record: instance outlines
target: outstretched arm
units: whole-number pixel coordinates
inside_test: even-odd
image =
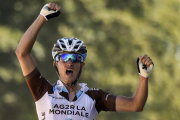
[[[22,37],[20,42],[17,48],[16,53],[17,56],[21,66],[23,73],[24,77],[25,76],[35,69],[36,65],[36,64],[32,56],[31,55],[31,51],[37,36],[37,35],[39,32],[41,28],[45,22],[46,21],[43,16],[39,15],[35,21],[33,23],[27,30]]]
[[[142,111],[145,105],[148,95],[148,80],[149,74],[150,74],[152,70],[154,65],[151,59],[146,55],[145,55],[141,57],[139,57],[138,67],[142,67],[137,69],[139,69],[139,75],[140,73],[139,77],[140,77],[139,85],[135,93],[132,97],[118,96],[117,95],[116,102],[116,111],[121,112],[129,111],[134,112],[138,112]],[[144,65],[146,66],[146,70],[143,70],[144,68],[143,64]]]
[[[36,64],[32,56],[31,55],[31,51],[34,44],[37,36],[40,30],[44,24],[49,18],[50,15],[51,19],[53,17],[57,17],[52,15],[53,14],[52,11],[56,12],[61,10],[60,6],[56,5],[58,4],[50,3],[43,7],[41,11],[41,16],[40,14],[37,18],[27,30],[22,37],[16,51],[16,54],[20,63],[23,73],[24,76],[28,75],[31,72],[35,69],[36,65]],[[48,8],[48,10],[44,10],[47,8]]]

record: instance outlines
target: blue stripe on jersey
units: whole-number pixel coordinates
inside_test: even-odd
[[[76,95],[77,99],[78,98],[81,96],[82,92],[80,89]],[[66,92],[67,94],[68,92],[68,91],[66,87],[64,85],[62,91]],[[53,93],[56,89],[55,86],[54,88],[53,86]]]
[[[66,92],[67,94],[68,92],[68,91],[66,87],[64,85],[62,91]]]
[[[76,95],[77,99],[81,96],[82,92],[80,89]]]

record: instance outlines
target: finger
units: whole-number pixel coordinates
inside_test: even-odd
[[[142,60],[142,63],[145,64],[145,62],[150,58],[148,56],[144,56]]]
[[[151,60],[148,56],[146,59],[145,57],[144,64],[145,64]]]
[[[149,58],[147,59],[146,59],[144,64],[146,65],[150,60],[151,62],[151,59]]]
[[[141,56],[137,57],[141,60],[142,60],[143,56]]]
[[[151,61],[150,60],[147,64],[148,67],[152,64],[154,63]]]
[[[54,10],[54,8],[55,4],[53,3],[49,3],[49,7],[48,5],[49,9]]]
[[[145,54],[144,53],[143,58],[149,57]]]
[[[152,60],[150,59],[144,63],[146,64],[144,65],[149,66],[151,63],[152,65]]]
[[[51,9],[54,10],[55,10],[55,3],[52,3]]]
[[[51,9],[51,7],[52,3],[48,3],[48,8]]]
[[[61,7],[57,4],[55,6],[56,11],[61,11]]]
[[[142,61],[147,55],[145,53],[144,55],[139,57],[140,60]]]

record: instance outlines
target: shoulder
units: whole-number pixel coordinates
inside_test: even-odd
[[[101,89],[96,88],[93,88],[89,89],[88,92],[87,90],[85,94],[86,94],[94,100],[96,101],[96,105],[95,106],[98,112],[98,114],[101,110],[106,111],[115,111],[115,104],[116,96],[114,96],[114,95],[107,92]]]
[[[30,88],[30,90],[33,96],[35,101],[39,100],[46,92],[52,91],[52,89],[53,85],[45,78],[44,78],[38,69],[39,68],[35,68],[31,73],[26,76],[25,77],[27,83],[29,88]]]
[[[103,96],[108,95],[106,94],[109,94],[101,89],[95,88],[91,88],[84,93],[86,94],[93,99],[98,99],[102,97]]]

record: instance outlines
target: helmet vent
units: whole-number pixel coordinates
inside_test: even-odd
[[[62,46],[63,48],[67,48],[66,47],[63,43]]]
[[[65,42],[62,40],[58,40],[63,43]]]
[[[73,47],[75,48],[73,49],[77,49],[79,46],[79,45],[77,45]]]
[[[73,44],[72,43],[72,40],[69,40],[69,45]]]
[[[80,41],[76,42],[79,43],[83,43]]]

